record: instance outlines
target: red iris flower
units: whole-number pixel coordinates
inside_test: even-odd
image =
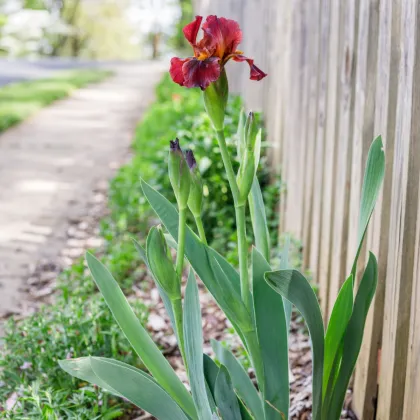
[[[171,59],[170,73],[173,81],[181,85],[189,88],[194,87],[199,87],[203,90],[219,78],[222,70],[227,61],[231,59],[238,62],[246,61],[250,67],[250,79],[258,81],[268,75],[254,65],[253,59],[244,56],[237,48],[242,40],[242,32],[237,21],[211,15],[206,20],[202,27],[204,34],[203,38],[197,43],[197,37],[203,18],[199,16],[192,22],[183,28],[183,32],[185,37],[192,46],[194,51],[194,57],[183,59],[175,57]]]

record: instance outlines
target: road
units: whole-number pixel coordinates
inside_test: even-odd
[[[15,82],[50,77],[54,75],[57,71],[68,70],[80,68],[108,68],[112,69],[119,65],[124,64],[121,62],[112,62],[114,61],[103,62],[84,60],[77,60],[70,58],[47,58],[39,60],[17,59],[10,59],[0,58],[0,86]]]
[[[129,149],[137,122],[152,100],[155,85],[168,66],[158,62],[144,62],[135,64],[116,66],[115,75],[99,84],[93,84],[76,91],[69,97],[41,110],[32,118],[1,134],[0,139],[0,314],[17,313],[25,306],[25,295],[21,290],[37,261],[59,254],[67,238],[68,221],[75,213],[86,211],[86,204],[91,198],[94,187],[99,181],[108,180]]]

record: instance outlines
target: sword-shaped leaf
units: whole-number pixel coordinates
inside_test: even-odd
[[[288,326],[282,296],[275,292],[267,283],[264,278],[265,273],[271,271],[270,265],[255,247],[252,253],[252,264],[254,305],[258,339],[260,345],[264,368],[264,384],[262,388],[264,400],[268,402],[264,406],[266,420],[282,420],[281,412],[288,419],[289,405],[289,374],[288,351]]]
[[[311,286],[303,275],[298,270],[280,270],[266,273],[265,278],[268,283],[272,288],[297,307],[303,316],[308,327],[312,343],[313,367],[313,420],[321,420],[322,400],[323,366],[324,364],[324,330],[321,312],[317,298]]]
[[[221,365],[216,379],[215,388],[215,398],[216,404],[223,420],[242,420],[239,403],[236,395],[233,389],[232,382],[230,378],[229,374],[225,366]]]
[[[362,278],[354,303],[353,311],[344,336],[343,354],[340,369],[333,392],[330,403],[327,420],[335,420],[339,419],[348,385],[356,363],[360,350],[362,342],[365,323],[372,300],[376,290],[377,282],[377,262],[374,255],[370,252],[368,263]]]
[[[87,253],[86,257],[89,268],[95,281],[114,317],[120,327],[134,349],[156,380],[177,402],[188,415],[194,418],[196,417],[196,411],[191,396],[166,359],[155,344],[134,313],[118,284],[109,271],[104,265],[91,254]]]
[[[198,414],[200,420],[212,420],[212,414],[207,395],[203,366],[203,339],[202,330],[201,311],[198,293],[197,281],[191,268],[189,275],[185,294],[184,307],[184,328],[185,350],[186,360],[188,368],[188,374],[193,397]]]
[[[255,419],[264,419],[264,412],[261,398],[259,394],[248,375],[242,366],[229,350],[223,347],[222,344],[215,340],[211,340],[211,344],[217,359],[220,363],[226,367],[232,380],[233,386],[241,399],[242,399],[253,415]]]

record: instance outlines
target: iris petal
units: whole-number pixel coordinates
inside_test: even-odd
[[[219,59],[216,57],[211,57],[204,60],[191,59],[184,63],[182,69],[184,77],[184,86],[191,88],[192,87],[199,87],[203,90],[207,88],[209,84],[217,80],[220,76],[221,68],[220,69]]]
[[[260,69],[254,64],[254,60],[245,56],[241,54],[236,54],[232,56],[233,61],[242,62],[246,61],[249,64],[250,68],[250,79],[258,81],[262,79],[268,75]]]
[[[182,69],[182,68],[184,64],[185,63],[191,59],[181,59],[177,57],[175,57],[171,59],[171,64],[169,72],[174,82],[180,85],[180,86],[184,86],[184,75]]]
[[[213,51],[215,55],[222,59],[235,51],[242,40],[242,32],[237,22],[233,20],[224,18],[223,17],[219,18],[216,16],[212,15],[207,17],[206,21],[203,25],[204,37],[198,44],[198,48],[206,48]]]
[[[183,28],[183,32],[185,37],[192,46],[195,47],[196,45],[196,41],[203,17],[201,16],[196,16],[195,20]]]

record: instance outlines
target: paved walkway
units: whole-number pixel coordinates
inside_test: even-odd
[[[124,155],[132,139],[134,128],[142,113],[152,100],[154,84],[160,79],[163,68],[161,63],[143,63],[118,67],[115,76],[101,83],[77,91],[70,98],[60,101],[41,111],[28,121],[0,135],[0,315],[17,309],[23,296],[20,289],[37,260],[53,252],[58,252],[63,239],[68,218],[75,209],[85,204],[98,180],[109,178]]]

